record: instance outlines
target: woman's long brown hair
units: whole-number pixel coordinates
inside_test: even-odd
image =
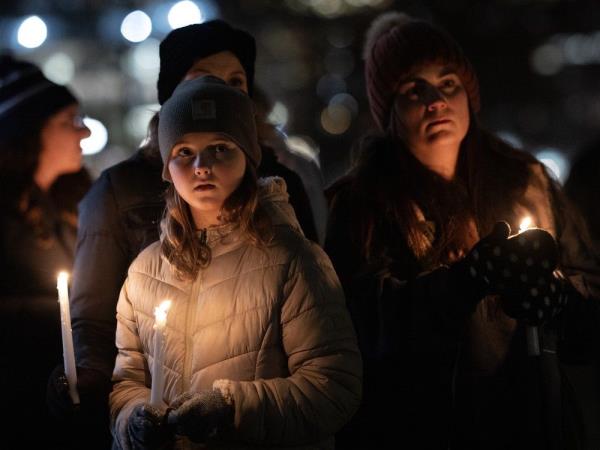
[[[447,257],[450,253],[465,249],[470,220],[474,222],[481,237],[489,232],[497,220],[505,220],[513,225],[516,219],[513,215],[514,206],[527,187],[530,176],[529,164],[536,162],[531,155],[515,149],[480,127],[472,114],[469,130],[461,145],[455,180],[449,181],[427,168],[416,159],[403,142],[388,135],[367,137],[359,145],[357,158],[349,177],[358,205],[354,228],[363,257],[368,260],[377,257],[382,251],[379,233],[383,229],[399,233],[405,240],[417,259],[426,261],[426,266],[450,262]],[[435,239],[431,248],[431,238],[415,206],[423,212],[424,216],[435,224]]]

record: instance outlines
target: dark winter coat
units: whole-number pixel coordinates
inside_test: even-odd
[[[46,387],[49,375],[55,366],[62,363],[62,345],[59,309],[56,284],[58,271],[72,269],[76,237],[76,217],[73,211],[57,207],[56,199],[37,190],[31,194],[32,214],[41,217],[41,222],[26,220],[22,213],[6,207],[0,219],[0,349],[0,388],[5,411],[0,429],[2,436],[2,448],[71,448],[67,436],[72,436],[53,421],[47,411],[46,402]]]
[[[351,422],[338,436],[338,448],[396,448],[403,443],[411,442],[411,448],[427,449],[468,448],[548,448],[542,415],[550,407],[543,403],[548,395],[560,397],[560,382],[567,383],[566,375],[560,373],[555,359],[546,355],[540,363],[526,356],[524,329],[502,313],[500,319],[486,326],[486,317],[494,303],[487,300],[482,302],[472,317],[459,320],[449,306],[461,300],[449,296],[448,269],[439,268],[429,272],[415,257],[396,226],[382,217],[374,233],[383,251],[368,262],[361,255],[356,224],[362,209],[352,180],[349,176],[330,189],[331,208],[325,247],[342,282],[357,333],[364,363],[364,386],[362,407]],[[566,216],[555,222],[549,185],[538,168],[532,168],[532,183],[525,194],[535,207],[532,215],[539,218],[537,224],[554,232],[562,251],[562,268],[586,300],[574,302],[556,327],[560,328],[560,355],[564,361],[586,360],[599,308],[591,298],[600,298],[600,273],[597,263],[582,242],[576,229]],[[466,323],[475,324],[474,339],[483,344],[479,349],[482,359],[495,350],[508,351],[499,366],[474,374],[465,369],[464,355],[468,349],[464,339]],[[558,405],[570,420],[578,414],[568,414],[573,403]],[[543,395],[540,389],[540,367],[544,367],[544,387],[550,389]],[[577,438],[570,434],[559,438],[571,442]],[[554,229],[556,223],[566,224],[560,229]],[[556,339],[556,331],[546,333]],[[572,431],[577,425],[570,424],[567,429]],[[372,158],[373,165],[382,159]]]

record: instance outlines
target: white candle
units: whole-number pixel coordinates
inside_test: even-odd
[[[154,311],[155,319],[154,332],[154,355],[152,369],[152,378],[150,404],[157,408],[162,408],[163,404],[164,384],[164,373],[163,369],[165,344],[165,337],[167,314],[171,304],[171,300],[163,300],[160,304]]]
[[[69,385],[69,394],[74,404],[79,404],[80,400],[77,388],[77,377],[72,336],[68,290],[68,273],[64,272],[60,272],[57,279],[57,285],[60,309],[62,341],[63,347],[63,354],[65,374]]]

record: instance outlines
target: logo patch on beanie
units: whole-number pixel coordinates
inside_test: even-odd
[[[193,99],[192,102],[192,116],[194,120],[211,119],[216,119],[216,104],[214,100],[200,99]]]

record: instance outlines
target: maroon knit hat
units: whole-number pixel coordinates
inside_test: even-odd
[[[477,77],[471,64],[456,41],[447,33],[427,22],[413,18],[403,13],[389,12],[378,16],[372,23],[367,33],[363,56],[365,60],[365,74],[367,91],[371,112],[378,127],[384,132],[389,126],[391,110],[395,97],[398,82],[413,68],[427,62],[441,62],[454,65],[468,96],[470,106],[473,112],[478,112],[480,108],[479,86]]]

